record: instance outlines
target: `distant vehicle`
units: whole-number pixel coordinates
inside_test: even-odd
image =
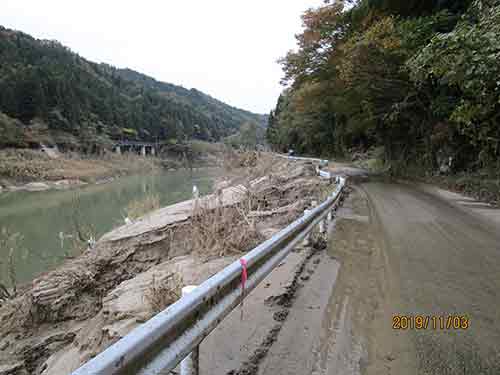
[[[289,149],[288,154],[288,156],[293,156],[295,152],[293,149]]]

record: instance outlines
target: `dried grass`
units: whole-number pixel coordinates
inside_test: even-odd
[[[193,211],[191,219],[190,238],[193,252],[203,259],[240,254],[252,248],[262,241],[264,237],[256,228],[256,217],[252,217],[251,212],[262,209],[255,182],[260,178],[267,177],[276,164],[276,160],[269,154],[254,152],[245,152],[228,149],[225,155],[225,167],[230,169],[235,168],[241,168],[238,176],[232,179],[231,185],[243,185],[245,197],[237,204],[229,207],[222,207],[221,197],[223,189],[217,189],[215,193],[215,201],[199,200]]]
[[[256,229],[255,221],[248,216],[252,208],[252,196],[249,192],[246,198],[238,204],[228,207],[222,207],[220,200],[220,194],[216,196],[217,202],[212,202],[205,200],[201,200],[195,206],[191,217],[190,236],[191,250],[201,258],[207,260],[212,258],[239,254],[248,250],[259,243],[264,238]]]
[[[240,184],[250,189],[255,190],[251,183],[256,180],[263,177],[267,177],[272,181],[275,172],[287,166],[283,158],[278,158],[274,155],[270,153],[258,152],[237,152],[232,150],[234,159],[229,158],[226,162],[230,165],[236,165],[238,169],[236,170],[230,168],[225,170],[224,176],[231,176],[230,181],[232,185]],[[248,160],[252,160],[251,164]],[[246,163],[250,165],[245,165]]]
[[[162,311],[167,307],[175,302],[180,298],[183,281],[180,275],[172,273],[162,280],[161,282],[157,281],[154,275],[150,286],[145,294],[145,298],[154,313],[158,313]]]
[[[209,202],[202,200],[195,206],[191,221],[191,235],[192,251],[196,253],[202,258],[208,258],[240,254],[259,244],[264,238],[257,228],[257,223],[264,222],[274,225],[285,225],[297,219],[310,204],[312,200],[324,201],[334,188],[328,182],[309,177],[315,176],[314,166],[304,164],[290,164],[286,160],[267,153],[261,153],[254,166],[240,170],[239,175],[231,180],[231,185],[243,185],[246,196],[239,203],[230,207],[221,207],[221,202]],[[215,199],[220,199],[223,190],[217,189]]]
[[[190,148],[194,155],[198,157],[202,155],[212,154],[216,155],[220,153],[224,152],[224,145],[221,143],[208,142],[199,140],[192,140],[189,144]]]
[[[75,192],[72,198],[70,211],[72,228],[72,232],[69,237],[71,241],[71,249],[69,253],[66,253],[66,256],[80,254],[96,239],[97,231],[94,224],[87,219],[83,214],[83,203],[79,192]],[[64,240],[64,234],[62,233],[63,238]]]
[[[34,317],[31,308],[31,300],[25,296],[14,298],[5,301],[1,306],[0,313],[0,321],[3,323],[0,329],[2,335],[3,333],[6,337],[9,333],[18,331],[24,328],[30,327],[32,325]]]
[[[225,172],[230,173],[236,169],[245,168],[252,168],[258,165],[261,153],[254,151],[248,151],[236,150],[230,147],[225,147],[222,157],[222,166]]]
[[[160,198],[158,194],[154,193],[147,193],[145,196],[134,200],[129,203],[126,209],[127,217],[134,220],[139,218],[150,212],[151,212],[160,208]]]
[[[323,182],[319,184],[315,190],[314,194],[317,198],[318,202],[323,202],[331,196],[334,190],[335,185],[325,182]]]
[[[16,296],[17,292],[17,280],[16,269],[14,259],[14,253],[20,248],[23,237],[20,233],[14,232],[4,227],[0,229],[0,253],[8,254],[5,260],[0,260],[0,266],[5,269],[5,273],[8,277],[10,284],[10,289],[5,285],[0,282],[0,303]]]

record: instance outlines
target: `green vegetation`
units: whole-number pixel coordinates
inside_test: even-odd
[[[221,153],[224,151],[224,147],[222,143],[212,143],[196,140],[194,140],[189,143],[189,150],[193,153],[195,157],[199,157],[203,155],[210,155],[208,154],[216,155]]]
[[[141,197],[130,202],[126,209],[127,217],[133,220],[139,219],[141,217],[147,214],[160,208],[160,197],[158,194],[151,191],[148,191]]]
[[[297,36],[299,47],[281,60],[285,75],[283,82],[289,86],[280,97],[276,109],[270,114],[267,138],[274,148],[282,151],[291,148],[303,153],[343,155],[383,147],[383,158],[395,173],[416,167],[420,172],[435,171],[451,160],[451,172],[476,171],[498,178],[500,169],[500,0],[453,1],[449,0],[359,0],[346,11],[342,2],[327,1],[324,6],[306,11],[303,16],[304,32]]]
[[[255,150],[258,145],[264,145],[266,142],[266,131],[264,127],[260,126],[254,122],[245,122],[240,128],[239,132],[226,138],[225,143],[230,146],[236,148],[242,148],[248,150]]]
[[[40,142],[57,143],[61,149],[77,150],[91,153],[110,146],[113,139],[182,142],[189,139],[214,141],[238,132],[241,125],[246,122],[263,123],[266,117],[234,108],[194,89],[189,90],[175,85],[159,82],[148,76],[126,69],[119,69],[103,64],[97,64],[86,60],[55,41],[37,40],[23,33],[0,27],[0,117],[0,148],[11,147],[28,147]]]

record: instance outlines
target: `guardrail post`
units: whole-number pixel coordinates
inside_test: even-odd
[[[309,246],[310,242],[310,236],[311,235],[307,234],[304,239],[302,243],[302,246],[306,247]],[[308,215],[311,211],[312,210],[306,209],[304,211],[304,216]]]
[[[319,223],[319,232],[320,234],[324,234],[326,232],[325,227],[325,221],[323,220],[322,219]],[[318,204],[318,202],[316,201],[312,201],[311,206],[312,204],[312,208],[316,207]],[[307,240],[309,240],[309,236],[308,235]]]
[[[322,219],[319,223],[319,232],[320,234],[324,234],[325,232],[325,221],[323,220]],[[316,207],[317,206],[317,202],[315,201],[313,201],[313,207]]]
[[[325,233],[325,229],[324,220],[321,220],[319,223],[319,233],[321,234]],[[312,208],[316,207],[318,204],[318,202],[316,201],[312,201]]]
[[[190,354],[183,359],[180,365],[180,375],[199,375],[199,346],[196,346]],[[189,285],[191,286],[186,286],[182,288],[182,297],[194,291],[197,286],[193,285]]]

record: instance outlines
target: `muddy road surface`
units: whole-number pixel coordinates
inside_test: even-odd
[[[376,182],[368,182],[356,187],[345,209],[349,210],[339,222],[337,239],[333,239],[332,254],[340,259],[341,269],[335,297],[337,309],[347,303],[352,325],[353,341],[367,349],[360,354],[360,372],[370,374],[500,374],[500,238],[499,211],[455,194],[424,187]],[[328,373],[341,373],[330,367]]]

